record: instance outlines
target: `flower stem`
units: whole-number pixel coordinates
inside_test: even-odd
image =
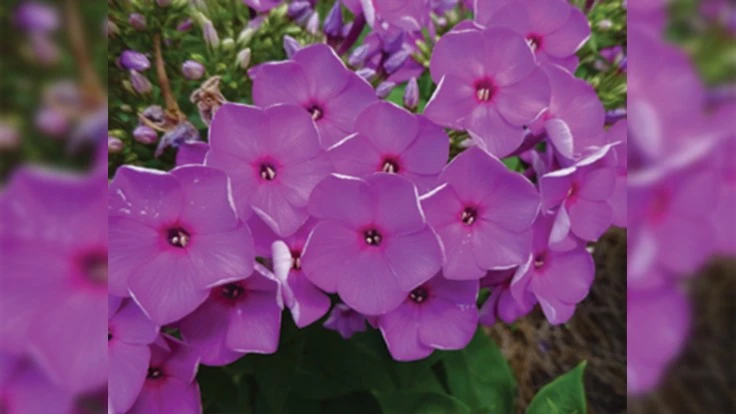
[[[80,71],[82,88],[85,99],[85,103],[91,108],[97,108],[107,100],[106,95],[91,61],[85,42],[85,36],[83,32],[83,25],[79,13],[79,6],[77,0],[65,0],[65,14],[70,45]]]
[[[360,36],[366,24],[366,21],[364,16],[361,12],[355,19],[348,34],[342,43],[336,53],[341,56],[349,51],[352,46],[353,46]]]
[[[167,74],[165,68],[165,63],[163,59],[161,48],[161,34],[157,32],[154,36],[154,48],[156,64],[156,70],[159,83],[165,101],[167,116],[176,122],[184,118],[176,100],[173,95]]]

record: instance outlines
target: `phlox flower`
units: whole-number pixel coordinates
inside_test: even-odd
[[[445,127],[467,130],[477,145],[495,156],[502,157],[511,153],[521,145],[524,135],[524,126],[529,125],[548,106],[550,99],[550,88],[548,78],[537,65],[533,54],[523,37],[505,28],[490,28],[482,31],[473,29],[451,32],[441,37],[435,46],[430,63],[431,77],[439,86],[425,109],[425,115],[431,120]]]
[[[368,105],[376,101],[375,91],[364,79],[348,69],[331,48],[324,44],[315,44],[301,49],[285,62],[273,62],[260,65],[253,86],[253,99],[256,105],[263,107],[281,103],[298,105],[309,114],[318,128],[322,148],[327,148],[352,133],[355,120],[359,113]]]
[[[327,329],[338,332],[344,339],[348,339],[356,333],[366,331],[366,317],[346,305],[342,303],[338,303],[333,308],[323,325]]]
[[[530,304],[530,295],[538,301],[547,320],[554,325],[565,323],[572,317],[577,303],[581,302],[587,295],[592,285],[595,271],[595,265],[592,257],[583,244],[578,244],[575,248],[565,251],[556,251],[549,247],[548,243],[553,224],[554,217],[547,215],[540,215],[534,225],[533,232],[533,250],[527,261],[517,268],[511,281],[510,288],[511,293],[518,304],[525,308]]]
[[[313,187],[333,170],[319,143],[318,134],[308,113],[301,108],[293,105],[276,105],[264,109],[238,104],[226,103],[219,109],[210,127],[210,150],[206,157],[205,164],[220,169],[229,175],[232,185],[232,195],[239,214],[245,218],[253,211],[279,235],[283,237],[293,234],[308,218],[307,203]]]
[[[0,349],[14,353],[32,351],[40,367],[53,382],[70,392],[77,393],[94,391],[106,383],[107,357],[101,336],[93,334],[103,330],[107,297],[108,268],[107,264],[108,246],[104,199],[106,179],[100,174],[85,176],[35,168],[21,168],[13,174],[0,197],[0,316]]]
[[[150,346],[151,352],[150,364],[147,369],[145,382],[136,402],[127,414],[167,414],[171,413],[184,414],[198,414],[202,412],[199,386],[194,379],[196,374],[199,362],[199,355],[191,348],[184,343],[170,336],[162,335]]]
[[[187,142],[181,144],[177,150],[176,159],[176,165],[179,166],[189,164],[196,164],[200,165],[204,163],[206,154],[209,150],[209,144],[199,141]]]
[[[440,269],[443,259],[443,252],[437,237],[427,224],[418,200],[417,190],[408,180],[395,174],[377,173],[362,179],[344,176],[331,175],[315,187],[309,202],[309,211],[318,221],[309,238],[302,254],[301,266],[307,278],[324,291],[338,294],[347,305],[364,315],[380,315],[395,309],[413,289],[430,279]]]
[[[628,138],[627,129],[627,121],[624,119],[611,126],[606,133],[606,139],[608,143],[619,143],[611,149],[616,158],[615,171],[615,182],[613,192],[609,198],[608,202],[612,209],[613,213],[612,224],[619,227],[627,228],[627,214],[628,210],[627,201],[627,176],[628,172],[627,163],[627,142]]]
[[[257,263],[252,275],[246,279],[229,283],[212,288],[207,301],[177,324],[187,344],[199,353],[202,363],[208,365],[226,365],[236,360],[246,353],[254,353],[269,354],[275,352],[278,346],[283,305],[278,284],[271,272]]]
[[[138,396],[146,379],[146,374],[150,363],[151,353],[149,346],[157,339],[159,330],[132,300],[110,297],[109,301],[108,318],[108,390],[109,402],[115,412],[124,413],[130,409]]]
[[[407,31],[419,31],[428,24],[431,10],[430,3],[426,0],[360,0],[362,10],[368,24],[376,29],[380,29],[382,21],[383,22]]]
[[[733,118],[736,114],[736,106],[732,106],[721,111],[720,119],[716,120],[718,129],[722,129],[725,136],[722,141],[714,150],[712,161],[719,177],[719,190],[715,210],[711,216],[711,220],[716,230],[717,249],[721,254],[730,255],[736,255],[736,217],[733,212],[736,211],[736,167],[733,161],[736,156],[736,133],[733,128]]]
[[[284,304],[290,309],[294,321],[297,327],[301,328],[311,324],[326,314],[330,307],[331,302],[328,296],[317,288],[304,274],[301,264],[302,260],[301,256],[310,233],[316,224],[316,220],[310,219],[293,235],[282,240],[276,240],[272,245],[272,259],[275,276],[282,286]]]
[[[444,278],[440,273],[425,283],[413,289],[396,309],[378,318],[378,326],[393,358],[398,361],[410,361],[424,358],[430,355],[434,349],[453,350],[464,348],[471,340],[477,328],[478,320],[478,311],[476,304],[479,286],[479,281],[451,281]]]
[[[511,292],[510,287],[511,281],[516,270],[516,268],[499,271],[490,271],[481,279],[480,283],[481,287],[485,287],[490,289],[491,293],[490,297],[484,302],[479,311],[479,322],[487,326],[493,326],[498,320],[510,324],[529,313],[537,303],[536,299],[530,292],[526,292],[521,303],[516,301]]]
[[[434,186],[437,177],[446,163],[449,156],[449,138],[443,130],[422,116],[417,116],[391,103],[385,102],[378,102],[365,109],[358,117],[355,127],[356,133],[344,139],[329,150],[329,155],[336,172],[357,177],[364,177],[375,172],[393,173],[404,176],[414,183],[423,192]]]
[[[539,210],[539,195],[531,183],[520,174],[510,171],[497,159],[476,148],[471,148],[458,155],[439,176],[440,187],[422,196],[421,201],[429,223],[439,235],[445,247],[446,259],[443,268],[444,277],[453,280],[464,280],[479,279],[484,276],[487,270],[517,266],[526,260],[531,249],[530,228]]]
[[[608,201],[613,193],[616,182],[616,171],[612,166],[608,165],[604,157],[610,150],[611,146],[606,145],[594,153],[569,167],[547,173],[541,177],[539,186],[542,197],[542,205],[545,212],[556,208],[556,219],[550,242],[560,242],[571,233],[582,240],[593,241],[600,237],[613,222],[613,211]]]
[[[254,260],[252,236],[247,226],[239,220],[232,203],[228,179],[223,172],[204,166],[189,165],[176,168],[169,173],[135,167],[123,166],[118,170],[109,187],[108,214],[110,249],[110,293],[117,296],[132,296],[150,318],[158,325],[174,322],[191,312],[207,298],[211,287],[242,279],[250,275]]]
[[[591,33],[590,25],[585,15],[577,8],[565,0],[513,0],[489,1],[477,0],[475,7],[475,22],[484,27],[507,27],[525,37],[527,42],[540,62],[549,62],[563,66],[570,72],[574,72],[578,64],[578,60],[575,54],[589,38]]]
[[[242,0],[248,6],[259,12],[267,12],[274,8],[278,6],[282,3],[282,0]]]
[[[8,354],[0,353],[0,411],[4,414],[47,414],[52,406],[53,412],[60,414],[75,414],[79,412],[76,406],[74,395],[58,387],[45,375],[44,371],[34,364],[30,359]]]

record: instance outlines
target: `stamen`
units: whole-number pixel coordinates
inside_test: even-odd
[[[295,270],[300,270],[301,268],[301,261],[299,252],[292,252],[292,269]]]
[[[181,228],[170,228],[167,233],[167,239],[170,245],[179,248],[183,248],[187,246],[189,242],[190,238],[190,234]]]
[[[110,341],[113,337],[112,333],[109,330],[108,332],[108,341]]]
[[[464,224],[469,226],[473,224],[475,221],[477,217],[477,210],[471,207],[468,207],[463,211],[461,216],[461,220]]]
[[[372,229],[365,232],[364,235],[365,240],[366,244],[373,246],[378,246],[380,245],[382,241],[382,237],[380,233],[379,234],[377,230],[373,229]]]
[[[540,48],[542,44],[542,40],[541,36],[534,34],[530,34],[526,39],[528,45],[529,45],[533,52],[535,52]]]
[[[545,263],[546,257],[546,253],[541,253],[537,255],[536,255],[533,262],[534,267],[537,269],[541,268]]]
[[[270,164],[262,164],[260,168],[260,174],[261,178],[267,181],[271,181],[275,179],[276,177],[276,170],[274,166]]]
[[[321,108],[317,105],[313,105],[308,108],[308,112],[310,113],[313,120],[316,121],[320,120],[323,116],[323,112]]]
[[[476,93],[476,97],[479,102],[487,102],[491,101],[493,97],[496,90],[493,83],[491,79],[484,79],[479,81],[475,85]]]
[[[107,254],[97,253],[91,253],[82,258],[82,262],[81,264],[83,273],[87,280],[97,285],[106,285],[108,278],[108,263]]]
[[[221,289],[221,293],[222,297],[233,300],[238,298],[244,294],[245,290],[242,286],[234,283],[224,285]]]
[[[159,368],[149,367],[147,374],[147,378],[150,379],[158,379],[162,377],[163,373]]]
[[[416,303],[422,303],[426,300],[428,296],[428,292],[426,288],[420,286],[420,287],[413,289],[409,295],[409,299],[410,299]]]
[[[382,170],[382,172],[389,173],[397,173],[399,172],[399,168],[398,164],[394,161],[390,160],[386,160],[383,165]]]

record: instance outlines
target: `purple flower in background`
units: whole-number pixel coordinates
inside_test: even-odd
[[[176,158],[176,165],[179,166],[189,164],[204,164],[206,154],[209,150],[209,144],[202,142],[185,142],[178,147]]]
[[[669,286],[664,288],[641,293],[628,291],[627,296],[627,387],[629,392],[633,394],[641,394],[651,390],[655,387],[672,359],[677,356],[684,345],[690,326],[690,306],[684,294],[675,287]]]
[[[613,192],[607,201],[613,210],[612,224],[619,227],[627,228],[627,213],[628,209],[627,202],[627,141],[628,137],[627,130],[627,121],[624,119],[611,126],[606,133],[606,138],[607,142],[612,144],[617,143],[612,149],[612,155],[616,157],[615,172],[615,182]]]
[[[193,27],[194,23],[192,19],[191,18],[187,18],[180,23],[178,25],[176,29],[176,30],[180,32],[184,32],[188,31]]]
[[[444,277],[453,280],[464,280],[479,279],[484,276],[487,270],[505,268],[521,264],[527,260],[531,247],[529,230],[539,210],[539,195],[531,183],[521,175],[507,169],[500,161],[477,148],[470,148],[459,155],[443,170],[438,181],[444,184],[422,197],[422,204],[429,223],[439,235],[444,245],[447,258],[443,268]]]
[[[343,23],[341,3],[338,1],[336,1],[325,19],[324,26],[324,31],[327,36],[334,38],[338,38],[342,36]]]
[[[173,322],[188,314],[205,301],[211,287],[245,278],[250,275],[253,264],[253,242],[249,229],[240,221],[230,200],[228,179],[221,171],[201,166],[182,166],[168,173],[123,165],[110,183],[108,203],[110,252],[109,259],[111,273],[109,291],[116,296],[126,296],[130,294],[152,320],[159,325]]]
[[[504,28],[491,28],[484,31],[470,30],[448,33],[441,38],[435,47],[430,64],[432,79],[439,84],[435,93],[425,109],[425,116],[442,126],[459,129],[467,129],[477,144],[486,151],[499,157],[506,156],[521,145],[524,134],[523,127],[535,119],[550,102],[550,88],[548,78],[537,65],[531,50],[521,36]]]
[[[302,269],[309,280],[324,291],[338,294],[347,305],[364,315],[380,315],[395,309],[413,289],[425,282],[437,273],[442,264],[443,251],[437,237],[427,224],[418,201],[417,191],[410,181],[394,174],[376,173],[364,179],[333,175],[325,179],[315,187],[309,201],[309,212],[319,220],[307,242],[302,255]]]
[[[146,76],[134,70],[130,70],[130,80],[133,88],[137,93],[142,94],[146,94],[151,92],[152,85]]]
[[[332,171],[332,166],[320,146],[317,131],[308,113],[303,108],[292,105],[277,105],[262,109],[245,105],[226,103],[218,111],[210,127],[210,150],[206,159],[206,164],[223,170],[231,176],[232,194],[241,217],[248,217],[253,210],[279,235],[283,237],[291,235],[305,223],[308,217],[307,203],[313,187]]]
[[[60,52],[58,47],[54,40],[49,35],[42,33],[32,33],[29,40],[30,41],[31,49],[36,60],[43,65],[53,65],[59,62],[60,56]]]
[[[154,156],[159,157],[164,151],[168,147],[178,148],[182,144],[187,143],[198,142],[200,138],[198,130],[187,120],[182,121],[173,128],[163,134],[154,154]]]
[[[131,13],[128,18],[129,23],[136,31],[141,31],[145,30],[146,26],[146,17],[139,13]]]
[[[250,7],[259,12],[267,12],[281,4],[281,0],[243,0],[246,5]]]
[[[395,82],[389,81],[384,81],[379,84],[376,88],[376,98],[383,99],[387,98],[396,86]]]
[[[200,414],[202,411],[199,387],[194,379],[196,374],[199,362],[199,355],[191,348],[184,343],[170,336],[162,335],[156,342],[150,345],[151,353],[151,358],[142,390],[138,398],[128,414],[172,413],[183,414]]]
[[[550,234],[553,224],[554,217],[541,214],[533,228],[533,251],[526,262],[517,268],[510,285],[511,294],[523,308],[527,308],[534,303],[530,301],[530,293],[538,301],[547,320],[554,325],[565,323],[572,317],[576,304],[582,301],[587,295],[593,282],[595,267],[593,259],[582,243],[571,250],[561,252],[552,250],[548,245]]]
[[[219,36],[213,24],[210,20],[206,20],[202,27],[203,38],[207,46],[211,48],[215,48],[219,46],[220,41]]]
[[[183,63],[181,68],[182,72],[187,79],[191,80],[195,80],[200,79],[204,75],[205,71],[205,67],[200,63],[192,60],[188,60]]]
[[[16,9],[13,17],[15,26],[26,32],[33,32],[48,33],[57,30],[60,26],[60,22],[58,10],[54,7],[48,4],[34,1],[23,1]]]
[[[355,119],[364,108],[376,100],[373,89],[366,81],[346,68],[344,64],[331,48],[324,44],[316,44],[304,48],[295,53],[289,61],[274,63],[268,63],[261,65],[253,84],[253,98],[256,105],[263,107],[279,103],[285,103],[299,105],[310,114],[318,128],[322,147],[327,148],[352,133]]]
[[[256,264],[252,275],[246,279],[226,284],[212,288],[208,300],[178,323],[181,333],[187,344],[197,351],[203,364],[219,366],[228,364],[238,359],[245,353],[269,354],[275,352],[278,346],[283,305],[278,284],[271,273],[263,266]]]
[[[34,120],[36,128],[42,133],[50,137],[58,138],[65,134],[69,129],[69,120],[65,114],[58,110],[51,107],[42,107],[37,113]]]
[[[366,318],[361,314],[346,305],[342,303],[337,303],[333,308],[323,326],[327,329],[338,332],[344,339],[348,339],[356,333],[366,331]]]
[[[605,110],[593,87],[582,79],[578,79],[561,67],[549,64],[542,64],[542,68],[549,78],[552,93],[549,106],[543,113],[530,127],[532,133],[539,134],[545,132],[550,141],[557,151],[564,159],[571,160],[579,158],[592,147],[601,147],[605,142],[604,130]]]
[[[427,0],[359,0],[367,22],[371,27],[380,29],[380,22],[384,22],[407,31],[419,31],[429,23],[430,8]]]
[[[108,136],[108,150],[110,154],[117,154],[123,151],[124,146],[123,142],[120,139],[116,137]]]
[[[449,156],[449,138],[444,130],[423,117],[414,115],[402,108],[387,102],[377,102],[364,110],[359,116],[355,124],[356,133],[348,137],[331,148],[328,153],[336,172],[357,177],[365,177],[375,172],[383,172],[401,175],[407,178],[417,186],[420,192],[425,192],[436,185],[436,178],[444,167]]]
[[[404,106],[411,111],[415,111],[419,103],[419,89],[416,77],[412,77],[408,82],[406,86],[403,101]]]
[[[302,260],[301,256],[310,233],[316,224],[316,220],[308,220],[295,234],[282,240],[275,241],[272,246],[272,257],[275,276],[283,288],[283,295],[285,304],[290,310],[296,326],[302,328],[311,324],[326,314],[330,307],[331,302],[328,296],[317,288],[304,274],[301,265]]]
[[[563,240],[570,232],[584,241],[593,241],[600,237],[613,222],[613,211],[608,201],[612,195],[616,184],[616,170],[611,166],[607,165],[606,160],[601,158],[610,151],[611,146],[607,145],[590,156],[583,159],[570,167],[554,171],[546,174],[541,177],[539,186],[544,210],[549,211],[559,207],[555,214],[555,223],[550,242],[555,243]]]
[[[733,129],[733,121],[736,116],[736,105],[730,105],[720,110],[714,123],[724,136],[720,144],[714,149],[712,161],[719,177],[720,186],[714,212],[711,220],[716,230],[717,250],[721,253],[727,255],[736,255],[736,219],[733,213],[736,209],[736,167],[733,162],[736,156],[736,133]]]
[[[59,388],[49,380],[41,368],[35,365],[32,361],[25,358],[8,354],[0,353],[0,409],[3,414],[47,414],[52,406],[55,413],[75,413],[74,395]]]
[[[320,21],[318,12],[314,11],[310,16],[307,21],[305,28],[308,33],[312,35],[317,35],[319,32],[319,25]]]
[[[13,125],[4,121],[0,120],[0,151],[5,150],[9,150],[17,148],[20,143],[20,136],[17,128]]]
[[[299,41],[292,37],[288,35],[284,35],[283,40],[283,46],[288,59],[291,59],[297,52],[303,48],[303,45]]]
[[[39,364],[53,381],[71,392],[88,392],[103,386],[106,380],[107,355],[100,337],[89,333],[102,331],[105,321],[104,309],[107,302],[107,264],[108,244],[104,202],[105,180],[102,175],[80,176],[45,170],[25,168],[16,171],[0,196],[0,216],[4,218],[0,230],[0,287],[0,349],[15,353],[33,349]]]
[[[129,410],[138,396],[144,384],[151,357],[150,345],[156,340],[159,330],[132,300],[110,297],[108,309],[108,387],[109,400],[115,412],[123,413]]]
[[[573,72],[579,63],[575,54],[590,36],[591,30],[586,16],[578,9],[565,0],[507,0],[503,1],[476,1],[475,19],[476,23],[484,27],[507,27],[524,37],[540,62],[549,62],[560,65]]]
[[[139,52],[132,50],[126,50],[121,53],[119,62],[124,69],[133,70],[140,72],[144,71],[150,68],[151,63],[149,59],[143,54]]]
[[[487,326],[492,326],[499,320],[505,323],[510,324],[529,313],[537,302],[535,297],[529,292],[525,292],[522,303],[516,301],[510,289],[510,285],[515,272],[516,268],[512,269],[499,271],[489,271],[480,281],[481,287],[486,287],[490,289],[491,293],[490,297],[484,302],[479,312],[479,322]]]
[[[299,22],[303,21],[312,9],[311,1],[293,1],[288,4],[287,13],[290,18],[295,20]]]
[[[140,124],[136,127],[133,132],[133,136],[135,140],[143,144],[147,145],[154,144],[158,139],[158,135],[156,131],[152,128],[148,126]]]
[[[414,289],[408,294],[402,304],[394,310],[379,317],[378,325],[392,357],[398,361],[410,361],[424,358],[430,355],[434,349],[455,350],[464,348],[471,340],[477,328],[478,320],[478,311],[476,304],[479,286],[479,281],[451,281],[438,274],[429,281]]]

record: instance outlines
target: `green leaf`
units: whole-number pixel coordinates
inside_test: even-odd
[[[383,409],[383,414],[444,414],[448,413],[457,414],[471,414],[470,408],[461,401],[449,395],[435,392],[409,391],[399,391],[397,392],[373,392]]]
[[[584,389],[583,378],[584,372],[587,362],[583,361],[577,367],[546,385],[539,391],[530,404],[527,410],[527,414],[547,414],[551,413],[582,414],[586,414],[586,401]]]
[[[269,409],[263,411],[275,414],[285,412],[284,408],[287,398],[293,387],[293,380],[302,362],[304,344],[304,335],[287,343],[282,343],[278,351],[271,355],[249,355],[253,368],[260,393],[263,397],[262,405],[260,400],[258,406],[266,405]]]
[[[521,166],[521,162],[519,158],[520,157],[511,157],[507,158],[504,158],[502,161],[506,166],[509,169],[513,171],[517,171],[519,170]]]
[[[345,395],[338,398],[322,401],[322,414],[372,414],[381,413],[381,408],[375,396],[368,392],[360,392]]]
[[[513,412],[514,402],[516,394],[516,384],[511,370],[496,344],[479,328],[470,344],[463,350],[444,353],[444,369],[447,385],[452,395],[465,403],[476,413],[494,413],[505,414]]]
[[[197,382],[199,383],[206,413],[216,414],[221,413],[244,413],[242,408],[238,410],[239,402],[244,394],[239,392],[238,388],[232,377],[223,369],[214,367],[200,366],[197,377]]]

